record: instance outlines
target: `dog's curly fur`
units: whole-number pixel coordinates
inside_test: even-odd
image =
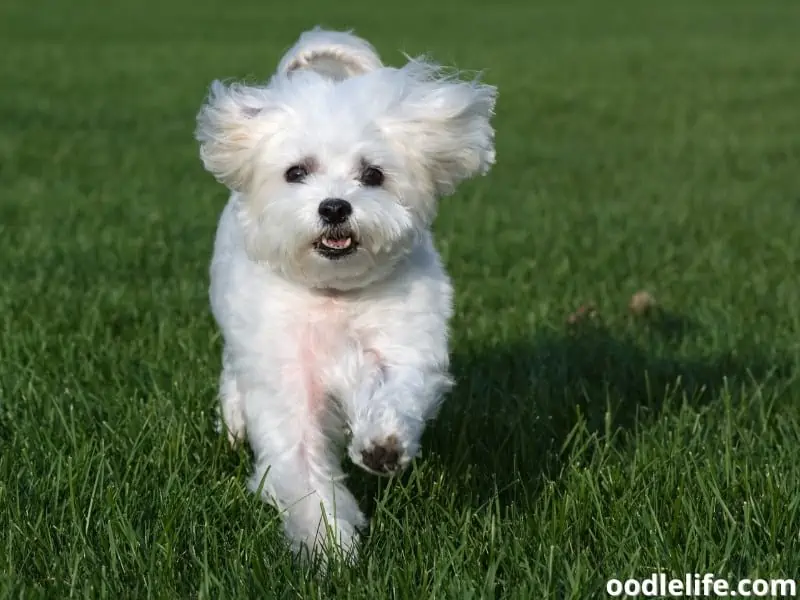
[[[403,469],[418,453],[425,422],[434,417],[451,380],[448,371],[448,327],[453,290],[433,244],[430,229],[440,197],[450,194],[462,180],[487,171],[494,161],[494,132],[491,125],[496,89],[474,80],[465,82],[425,60],[411,60],[401,68],[385,67],[371,45],[348,32],[315,30],[304,33],[279,63],[277,71],[264,86],[214,83],[199,116],[196,134],[204,167],[233,192],[219,222],[211,269],[210,305],[224,338],[220,392],[221,421],[232,442],[247,439],[254,453],[255,466],[250,485],[283,512],[286,533],[295,548],[322,549],[333,539],[332,547],[352,553],[365,518],[343,480],[339,449],[346,447],[350,460],[368,471],[390,475]],[[332,198],[349,207],[349,213],[333,225],[321,217],[320,202]]]

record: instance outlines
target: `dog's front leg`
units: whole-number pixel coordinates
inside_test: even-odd
[[[335,448],[330,438],[329,407],[308,382],[308,373],[292,374],[293,368],[285,368],[279,382],[250,388],[247,393],[246,403],[248,439],[255,455],[255,467],[250,483],[251,490],[262,490],[264,498],[275,505],[283,514],[285,531],[295,550],[305,549],[312,551],[333,547],[350,554],[356,550],[358,531],[366,522],[355,499],[343,483],[344,478]]]
[[[348,455],[354,463],[372,473],[383,475],[393,475],[404,469],[419,453],[421,438],[426,424],[437,412],[442,396],[451,387],[451,381],[445,369],[423,363],[399,364],[384,363],[380,368],[381,376],[359,389],[353,397],[349,420],[352,437],[348,449]]]

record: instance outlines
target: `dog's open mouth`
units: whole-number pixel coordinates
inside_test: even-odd
[[[343,230],[330,230],[325,233],[316,240],[313,245],[316,252],[322,256],[329,259],[338,259],[346,256],[356,251],[358,245],[357,240],[353,237],[352,232]]]

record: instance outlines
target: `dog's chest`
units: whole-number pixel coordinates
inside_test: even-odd
[[[297,360],[298,374],[302,377],[308,396],[309,403],[313,406],[321,405],[333,381],[329,381],[332,373],[341,373],[343,365],[352,364],[354,358],[353,353],[362,352],[366,338],[366,332],[359,326],[352,305],[338,300],[326,298],[313,301],[298,308],[296,325],[297,341]]]
[[[335,360],[349,340],[357,336],[357,332],[354,330],[348,307],[334,299],[321,299],[308,303],[298,315],[298,330],[300,334],[299,344],[301,353],[308,365],[318,365]]]

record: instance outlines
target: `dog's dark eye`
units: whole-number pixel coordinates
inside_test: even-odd
[[[297,183],[301,182],[308,174],[307,168],[301,165],[296,165],[289,168],[285,173],[285,180],[290,183]]]
[[[382,185],[384,180],[384,174],[378,167],[368,166],[363,170],[359,179],[363,186],[376,187]]]

